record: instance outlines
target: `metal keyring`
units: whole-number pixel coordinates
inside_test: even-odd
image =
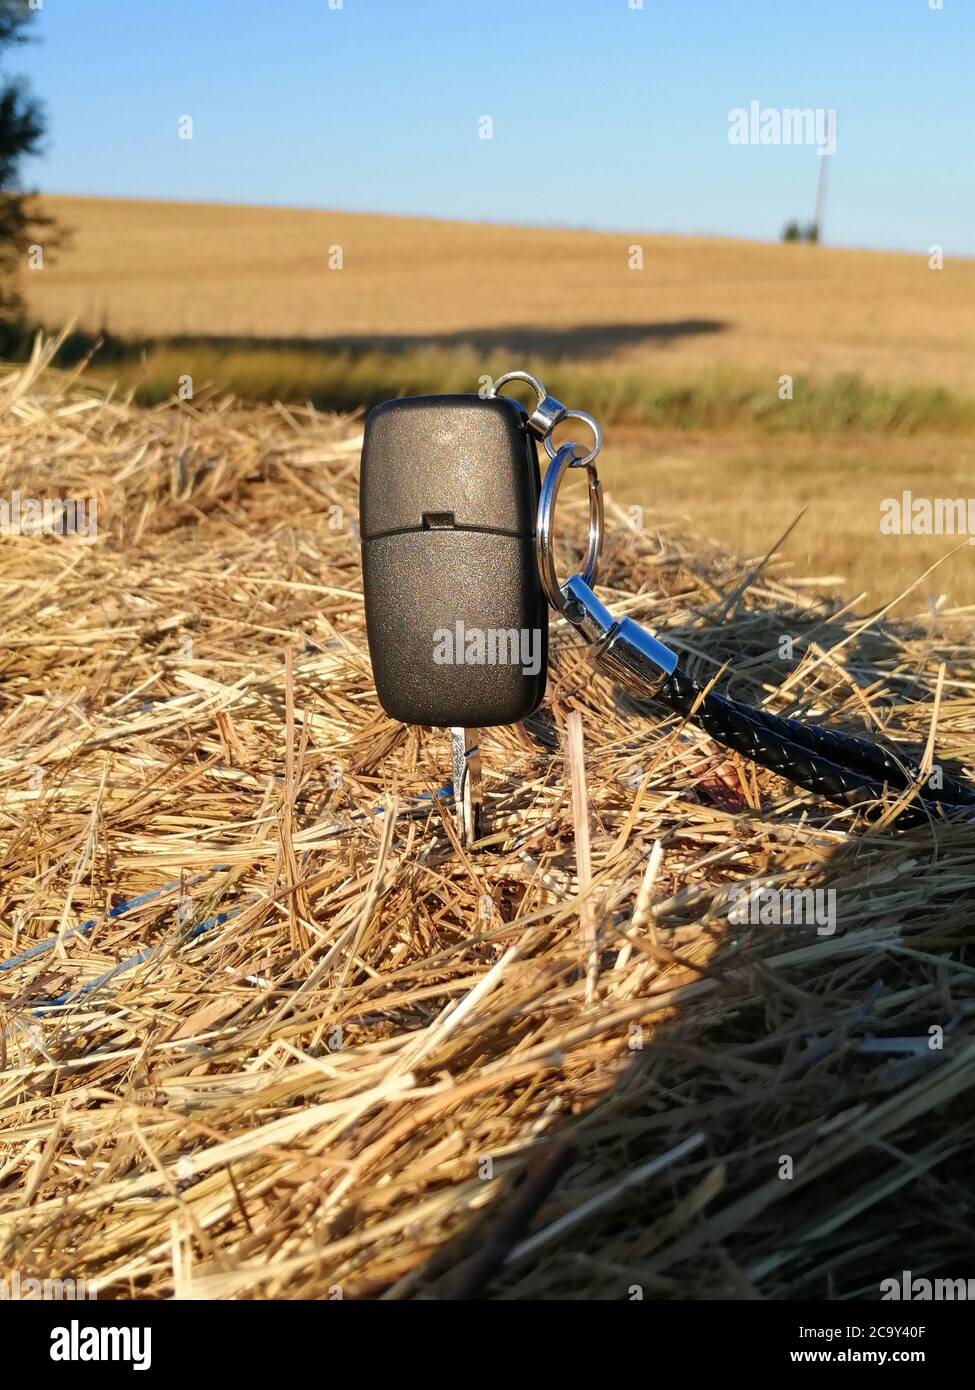
[[[489,397],[498,396],[501,387],[511,381],[521,381],[530,385],[536,394],[538,403],[545,399],[547,392],[540,382],[530,374],[521,370],[514,370],[498,377],[493,383],[487,393]]]
[[[500,387],[513,380],[527,382],[536,394],[536,400],[527,422],[528,431],[541,441],[546,442],[555,428],[569,413],[563,403],[548,395],[543,385],[527,372],[518,370],[504,374],[493,383],[488,395],[494,397],[498,396]]]
[[[536,560],[541,584],[548,601],[557,612],[564,612],[568,601],[563,593],[556,574],[553,550],[553,532],[554,512],[560,485],[566,468],[585,466],[587,471],[589,506],[588,544],[585,564],[581,577],[585,584],[591,588],[595,580],[603,535],[604,519],[602,495],[596,470],[591,461],[586,462],[587,456],[577,454],[579,446],[571,442],[562,446],[555,452],[541,488],[535,546]]]
[[[589,414],[580,410],[568,409],[562,415],[560,423],[572,419],[581,421],[587,425],[593,434],[593,447],[588,453],[578,456],[570,466],[578,468],[583,467],[591,467],[600,451],[602,446],[602,433],[597,421]],[[543,440],[545,449],[551,459],[556,459],[556,447],[550,435]]]

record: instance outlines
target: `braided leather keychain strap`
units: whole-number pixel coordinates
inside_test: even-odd
[[[975,791],[944,775],[941,787],[932,787],[912,762],[898,760],[890,749],[821,725],[808,725],[739,703],[710,690],[707,694],[697,682],[677,668],[649,693],[701,728],[707,735],[796,784],[841,805],[883,801],[886,792],[898,793],[917,784],[921,786],[914,800],[898,813],[897,824],[904,828],[927,823],[934,817],[962,811],[975,818]],[[869,810],[875,817],[885,809],[879,804]]]
[[[822,726],[780,716],[735,701],[704,688],[678,666],[677,654],[629,618],[615,619],[578,575],[569,579],[561,590],[564,616],[590,644],[590,657],[635,696],[658,700],[704,730],[711,738],[796,784],[842,806],[862,805],[869,819],[878,819],[889,811],[891,799],[909,791],[910,799],[895,815],[899,828],[928,824],[931,820],[957,814],[975,822],[975,790],[943,774],[937,787],[916,764],[871,741]]]

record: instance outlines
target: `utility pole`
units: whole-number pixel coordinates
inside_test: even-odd
[[[830,154],[820,155],[820,169],[816,205],[815,224],[818,240],[823,241],[823,229],[828,182],[829,163],[831,158]]]

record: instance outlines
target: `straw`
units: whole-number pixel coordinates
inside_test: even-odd
[[[576,635],[554,619],[547,703],[521,727],[484,730],[485,829],[479,845],[462,850],[453,831],[443,733],[391,722],[376,701],[366,650],[355,517],[360,421],[214,399],[145,410],[51,371],[47,344],[26,367],[0,372],[0,497],[95,499],[97,538],[6,534],[0,544],[4,644],[0,693],[0,1272],[95,1280],[101,1297],[876,1298],[882,1278],[968,1269],[969,1156],[975,1135],[975,838],[964,826],[904,834],[872,829],[728,755],[654,705],[638,706],[590,668]],[[921,585],[916,622],[853,616],[827,580],[797,575],[760,534],[738,558],[652,514],[645,532],[623,525],[610,504],[600,598],[668,637],[695,675],[772,709],[872,733],[971,779],[975,754],[974,611],[942,603],[934,623]],[[732,908],[750,887],[836,894],[834,927],[740,920]]]

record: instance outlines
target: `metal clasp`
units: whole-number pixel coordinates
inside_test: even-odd
[[[504,374],[495,380],[487,392],[488,397],[494,397],[499,395],[501,387],[512,381],[521,381],[527,383],[535,393],[536,401],[527,423],[528,429],[535,437],[544,442],[568,412],[566,407],[554,398],[548,395],[544,387],[537,379],[527,372],[518,369]]]
[[[502,387],[512,381],[521,381],[529,385],[535,393],[536,401],[527,423],[528,430],[542,442],[550,458],[554,460],[557,451],[551,436],[558,424],[568,419],[579,420],[589,428],[593,436],[593,444],[588,453],[577,455],[571,466],[586,467],[593,464],[602,446],[602,433],[596,420],[586,412],[568,408],[549,394],[540,381],[529,373],[521,370],[515,370],[498,377],[487,391],[488,398],[498,396]]]
[[[630,618],[615,619],[580,576],[576,575],[568,580],[561,591],[564,602],[562,613],[592,645],[590,655],[595,664],[603,668],[622,686],[640,698],[652,697],[673,673],[678,665],[678,656]]]

